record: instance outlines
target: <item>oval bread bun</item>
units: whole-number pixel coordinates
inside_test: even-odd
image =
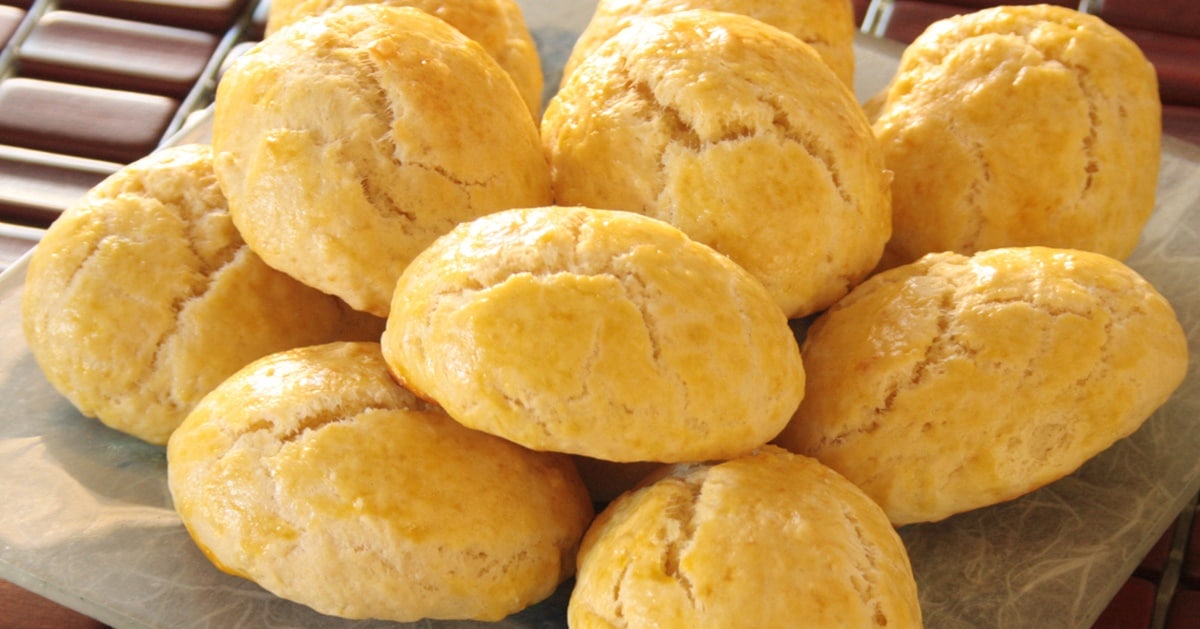
[[[614,461],[674,462],[736,456],[764,444],[778,433],[798,404],[804,376],[797,343],[785,318],[760,283],[726,257],[690,239],[666,223],[630,212],[551,207],[496,213],[459,226],[422,253],[402,275],[381,344],[392,374],[417,394],[437,402],[459,422],[530,447]]]
[[[894,233],[886,256],[894,264],[910,262],[927,253],[954,251],[965,254],[1000,247],[1036,245],[1090,250],[1123,260],[1132,252],[1154,207],[1160,160],[1162,113],[1154,67],[1128,37],[1094,16],[1052,5],[996,7],[934,23],[904,51],[896,77],[883,95],[874,126],[889,168],[896,173],[893,185]]]
[[[329,341],[379,339],[384,320],[352,310],[338,299],[310,288],[269,267],[246,246],[233,225],[213,171],[210,146],[190,145],[164,149],[126,166],[109,176],[52,224],[31,256],[22,302],[22,325],[29,347],[49,382],[85,416],[94,416],[108,426],[151,443],[163,444],[201,397],[235,371],[261,356],[290,348]]]
[[[968,257],[950,253],[936,254],[872,277],[816,320],[809,330],[803,353],[809,379],[804,401],[777,443],[791,450],[815,457],[841,473],[881,504],[895,524],[936,521],[957,513],[1015,498],[1070,473],[1094,455],[1136,430],[1171,394],[1186,374],[1188,355],[1186,337],[1169,303],[1138,275],[1119,261],[1095,253],[1034,247],[991,250]]]
[[[543,140],[550,161],[556,204],[627,210],[658,218],[730,257],[762,282],[788,317],[800,317],[827,307],[875,268],[891,231],[889,176],[866,117],[850,91],[806,44],[776,28],[744,15],[697,10],[637,19],[585,58],[548,105],[542,121]]]
[[[853,3],[848,0],[600,0],[591,19],[579,37],[564,67],[564,77],[598,46],[631,23],[632,18],[667,14],[692,9],[705,9],[745,15],[759,20],[789,33],[813,47],[822,59],[847,86],[853,87],[854,61],[853,43],[856,27]]]
[[[481,47],[445,22],[417,9],[374,4],[342,7],[284,27],[240,57],[223,77],[217,92],[213,125],[216,170],[236,225],[250,247],[269,264],[318,289],[337,295],[358,309],[385,317],[397,277],[413,256],[456,224],[499,209],[545,205],[550,197],[548,168],[534,123],[512,81]]]
[[[169,486],[176,509],[197,545],[222,570],[253,580],[276,595],[337,617],[413,621],[426,618],[498,620],[548,596],[574,571],[573,555],[592,514],[591,501],[572,463],[566,456],[532,452],[500,439],[463,428],[435,407],[422,402],[390,380],[377,343],[335,343],[271,355],[244,368],[207,396],[172,437],[167,448]]]
[[[512,78],[532,114],[536,117],[540,116],[544,78],[538,51],[519,5],[515,0],[382,0],[382,5],[415,7],[443,20],[480,44]],[[265,32],[269,35],[294,22],[348,5],[375,3],[381,0],[271,0]]]
[[[575,629],[622,627],[756,628],[765,627],[920,627],[922,623],[915,580],[904,545],[880,508],[849,482],[814,460],[768,446],[748,456],[715,465],[682,465],[652,484],[622,496],[602,512],[588,530],[579,553],[579,570],[568,608],[568,624]]]

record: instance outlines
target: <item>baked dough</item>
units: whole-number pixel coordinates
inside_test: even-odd
[[[240,57],[226,73],[217,90],[214,119],[215,166],[235,223],[250,247],[271,265],[316,288],[343,298],[355,308],[385,317],[397,277],[413,256],[455,224],[500,209],[545,205],[550,199],[548,169],[535,125],[512,81],[483,49],[443,21],[411,7],[394,8],[376,4],[343,7],[284,27]]]
[[[795,36],[814,48],[821,58],[847,86],[853,88],[854,66],[853,42],[856,30],[853,2],[847,0],[600,0],[590,21],[582,32],[565,64],[563,71],[564,76],[570,74],[578,63],[602,43],[630,24],[632,18],[667,14],[692,9],[705,9],[746,15],[764,22]]]
[[[273,354],[244,368],[206,397],[171,438],[167,450],[169,486],[176,509],[200,549],[222,570],[250,579],[279,596],[339,617],[413,621],[423,618],[498,620],[548,596],[574,571],[574,553],[592,514],[592,505],[569,457],[532,452],[500,439],[461,427],[438,409],[419,400],[390,380],[377,343],[335,343]]]
[[[760,283],[724,256],[661,221],[633,213],[582,208],[547,207],[496,213],[459,226],[420,255],[400,278],[382,342],[384,355],[394,375],[416,393],[439,404],[459,422],[530,447],[622,462],[645,461],[671,462],[725,458],[748,452],[775,437],[799,404],[804,376],[797,342],[785,318]]]
[[[541,126],[557,203],[633,211],[670,222],[695,239],[729,256],[763,283],[788,317],[799,317],[825,308],[874,269],[890,233],[890,184],[876,140],[852,93],[805,43],[747,15],[695,10],[634,20],[582,61],[547,107]]]
[[[728,628],[733,627],[920,627],[922,623],[916,585],[905,547],[880,508],[849,482],[814,460],[768,446],[749,456],[714,465],[680,465],[653,484],[621,497],[598,516],[585,537],[579,555],[579,570],[568,608],[568,624],[574,629],[636,627]]]
[[[894,230],[887,257],[902,265],[930,252],[953,251],[966,254],[998,247],[1038,245],[1088,250],[1123,259],[1131,253],[1154,207],[1160,159],[1161,107],[1154,68],[1130,39],[1098,18],[1056,5],[996,7],[934,23],[905,50],[896,76],[884,96],[874,127],[895,180],[893,184]]]
[[[777,443],[799,453],[814,456],[855,482],[883,507],[895,524],[939,520],[957,513],[1015,498],[1068,474],[1097,453],[1136,430],[1172,393],[1186,374],[1188,353],[1186,337],[1170,305],[1153,287],[1120,261],[1095,253],[1035,247],[990,250],[967,257],[952,253],[930,254],[916,262],[873,276],[813,323],[802,350],[809,378],[804,401]]]
[[[125,166],[99,184],[51,225],[30,258],[22,302],[22,328],[31,351],[49,382],[83,414],[151,443],[162,444],[204,394],[242,366],[263,355],[298,346],[337,340],[377,340],[383,329],[383,319],[355,312],[334,297],[318,292],[267,266],[247,247],[235,230],[213,173],[210,146],[188,145],[165,149]]]
[[[382,0],[383,4],[391,6],[408,6],[420,9],[445,21],[482,46],[512,78],[532,114],[537,118],[541,111],[544,78],[538,51],[518,3],[514,0]],[[271,0],[265,32],[267,36],[296,21],[347,5],[380,2],[380,0]]]

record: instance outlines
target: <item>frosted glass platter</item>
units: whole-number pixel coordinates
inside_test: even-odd
[[[195,548],[173,511],[166,485],[164,452],[80,417],[45,381],[24,342],[18,316],[27,260],[22,259],[0,276],[0,532],[0,576],[117,627],[459,627],[564,628],[569,583],[548,600],[500,623],[430,622],[400,625],[332,619],[271,595],[250,582],[218,572]],[[1183,506],[1200,488],[1200,380],[1193,365],[1182,388],[1137,432],[1092,460],[1076,473],[1020,499],[932,524],[901,529],[915,568],[928,627],[1088,627]],[[1130,264],[1154,284],[1172,302],[1187,331],[1193,356],[1200,346],[1200,148],[1168,138],[1164,148],[1157,209]],[[594,2],[522,1],[522,5],[543,56],[549,90],[556,84],[567,53],[594,8]],[[900,49],[897,45],[863,36],[858,41],[856,93],[865,99],[889,81]],[[204,140],[211,120],[203,114],[186,127],[177,142]]]

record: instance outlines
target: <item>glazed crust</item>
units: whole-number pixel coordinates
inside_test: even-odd
[[[800,317],[827,307],[874,268],[890,235],[891,213],[889,179],[878,144],[855,98],[808,45],[768,25],[743,15],[697,10],[639,19],[600,46],[580,64],[548,106],[541,124],[557,203],[634,211],[671,223],[695,239],[729,256],[763,283],[788,317]]]
[[[417,8],[443,20],[480,44],[512,78],[534,118],[540,116],[544,78],[538,51],[518,3],[514,0],[384,0],[382,4]],[[268,36],[294,22],[348,5],[374,3],[379,0],[274,0],[270,3],[266,32]]]
[[[1095,253],[1034,247],[990,250],[968,257],[949,253],[935,254],[870,278],[811,326],[803,350],[809,381],[801,407],[777,442],[791,450],[813,456],[842,473],[882,505],[895,524],[932,521],[1020,496],[1074,471],[1088,459],[1137,429],[1171,394],[1186,374],[1188,355],[1186,337],[1170,305],[1147,282],[1119,261]]]
[[[339,300],[308,287],[268,266],[245,245],[234,226],[213,172],[210,146],[188,145],[162,150],[120,169],[98,185],[51,225],[31,257],[23,295],[22,324],[29,347],[50,383],[84,415],[94,417],[113,428],[155,444],[163,444],[199,399],[226,377],[260,356],[298,346],[340,340],[376,340],[383,329],[383,319],[355,312]]]
[[[799,626],[921,627],[916,584],[905,548],[881,509],[844,478],[812,459],[767,446],[751,455],[715,465],[678,466],[655,482],[618,498],[594,521],[581,546],[577,579],[568,607],[568,624],[575,629],[661,626],[707,628]]]
[[[220,569],[250,579],[279,596],[339,617],[413,621],[425,618],[498,620],[545,598],[574,571],[573,555],[593,512],[589,497],[570,460],[566,456],[532,452],[500,439],[463,428],[434,406],[423,402],[390,380],[377,343],[335,343],[274,354],[247,366],[207,396],[172,437],[167,449],[169,485],[175,507],[197,545]]]
[[[966,254],[998,247],[1037,245],[1088,250],[1123,259],[1132,252],[1154,207],[1160,160],[1161,108],[1154,68],[1130,39],[1098,18],[1061,7],[1044,5],[997,7],[935,23],[905,50],[895,79],[883,95],[874,128],[895,178],[893,185],[894,230],[887,257],[897,263],[910,262],[929,252],[954,251]]]
[[[853,86],[854,60],[853,42],[856,29],[853,4],[848,0],[600,0],[591,19],[578,39],[564,66],[563,75],[568,76],[579,63],[602,43],[630,24],[635,17],[662,15],[693,9],[705,9],[746,15],[771,25],[796,37],[813,47],[822,59],[847,86]]]
[[[283,28],[240,57],[224,76],[217,91],[214,120],[215,166],[235,224],[253,250],[271,265],[320,290],[339,296],[358,309],[385,317],[397,276],[418,252],[457,223],[500,209],[544,205],[550,198],[548,169],[535,125],[512,82],[481,47],[444,22],[414,8],[361,5],[343,7]]]
[[[758,447],[776,435],[798,404],[804,377],[797,342],[781,312],[758,282],[720,253],[691,240],[667,223],[629,212],[551,207],[501,212],[462,225],[421,254],[399,280],[383,340],[383,352],[394,375],[414,391],[442,405],[457,421],[535,449],[557,451],[613,461],[683,461],[734,456]]]

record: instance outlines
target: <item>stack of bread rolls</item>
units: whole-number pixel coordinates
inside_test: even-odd
[[[572,627],[753,627],[801,624],[920,627],[922,618],[912,566],[895,528],[1008,501],[1063,476],[1139,427],[1173,392],[1186,373],[1187,339],[1168,301],[1124,262],[1153,208],[1161,129],[1152,68],[1129,41],[1099,20],[1056,6],[1001,7],[939,22],[908,49],[888,90],[863,106],[853,96],[853,15],[848,0],[601,1],[542,114],[542,70],[519,6],[509,0],[273,3],[268,36],[227,71],[217,91],[212,145],[168,148],[117,173],[52,226],[31,260],[23,308],[26,338],[48,379],[84,414],[167,449],[169,489],[184,526],[214,566],[325,614],[349,618],[498,620],[540,602],[574,576],[566,620]]]

